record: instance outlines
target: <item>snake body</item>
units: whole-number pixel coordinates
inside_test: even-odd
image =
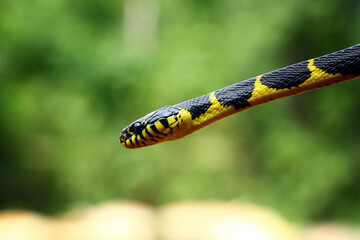
[[[163,142],[175,140],[186,136],[216,121],[241,111],[270,101],[301,93],[307,91],[323,87],[342,82],[359,77],[360,73],[360,44],[326,55],[298,63],[252,78],[209,93],[205,95],[171,106],[166,106],[148,114],[124,128],[119,139],[121,144],[127,148],[133,149],[152,145]]]

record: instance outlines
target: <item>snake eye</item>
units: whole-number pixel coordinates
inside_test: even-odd
[[[135,122],[137,123],[134,123],[131,130],[136,134],[140,132],[141,132],[142,128],[142,126],[139,122]]]

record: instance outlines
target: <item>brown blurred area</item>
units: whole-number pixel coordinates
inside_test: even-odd
[[[91,206],[75,208],[61,215],[50,218],[33,212],[16,210],[4,211],[0,213],[0,240],[153,240],[157,239],[176,240],[233,240],[237,239],[252,240],[360,240],[360,229],[335,223],[328,223],[316,224],[307,227],[299,226],[288,221],[272,210],[252,204],[233,201],[226,202],[222,201],[213,201],[201,202],[197,201],[177,202],[158,208],[154,208],[148,205],[137,202],[127,201],[113,201]]]

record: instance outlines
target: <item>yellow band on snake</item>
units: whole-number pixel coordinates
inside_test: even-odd
[[[174,140],[184,137],[214,122],[221,119],[254,106],[278,99],[298,94],[304,92],[342,82],[356,78],[360,75],[360,44],[359,44],[343,50],[295,64],[249,79],[215,91],[205,95],[171,106],[166,106],[155,111],[136,121],[124,128],[119,139],[121,144],[125,147],[131,149],[143,147]]]

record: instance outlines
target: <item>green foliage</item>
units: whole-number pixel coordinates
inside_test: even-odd
[[[359,36],[359,3],[350,0],[292,1],[165,1],[149,0],[103,1],[37,0],[33,1],[3,0],[0,5],[0,168],[1,208],[22,207],[54,214],[80,202],[96,202],[117,197],[142,201],[157,205],[184,199],[240,199],[273,207],[290,218],[305,221],[317,219],[339,219],[360,222],[360,191],[359,164],[360,148],[359,81],[354,81],[260,106],[226,119],[182,140],[133,151],[122,148],[118,141],[118,135],[127,124],[157,108],[183,101],[248,78],[299,61],[341,49],[357,43]]]

